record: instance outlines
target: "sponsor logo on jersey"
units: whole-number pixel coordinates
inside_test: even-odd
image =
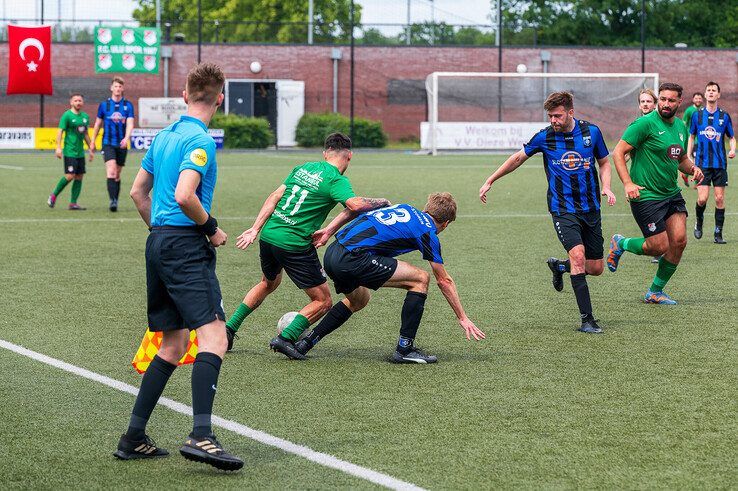
[[[70,165],[70,166],[67,167],[67,169],[68,173],[72,173],[74,171],[74,167]]]
[[[192,151],[189,156],[190,161],[197,166],[202,167],[206,165],[208,161],[207,153],[203,148],[199,148]]]
[[[300,168],[295,172],[294,179],[299,182],[302,186],[307,187],[313,189],[317,189],[323,181],[322,171],[312,173],[306,169]]]
[[[77,131],[80,133],[85,133],[87,128],[85,125],[81,125],[77,127]]]
[[[648,229],[650,232],[654,232],[656,229],[656,224],[652,222],[647,225]]]
[[[719,133],[715,128],[711,126],[707,126],[704,130],[700,131],[700,135],[705,137],[710,140],[714,140],[718,139],[720,134]]]
[[[577,151],[567,151],[562,156],[560,160],[552,160],[552,165],[560,165],[565,171],[576,171],[580,169],[589,170],[591,163],[591,159],[582,157]]]
[[[584,136],[583,138],[583,142],[585,147],[590,147],[591,145],[591,136]]]
[[[118,111],[116,111],[111,114],[110,114],[109,118],[112,122],[116,123],[120,123],[125,122],[126,119],[122,113]]]
[[[670,145],[667,149],[667,158],[671,159],[672,160],[678,161],[683,151],[682,145],[678,145],[674,144],[675,145]]]

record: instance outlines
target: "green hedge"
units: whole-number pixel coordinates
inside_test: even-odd
[[[322,147],[325,139],[330,133],[339,132],[349,135],[350,131],[350,119],[340,114],[330,113],[317,114],[313,113],[305,113],[298,123],[296,131],[296,140],[299,146],[306,147]],[[354,132],[353,147],[384,147],[387,143],[387,135],[383,132],[381,122],[360,118],[354,118]]]
[[[224,148],[265,148],[274,144],[274,136],[266,119],[260,118],[245,117],[233,114],[228,115],[216,113],[212,119],[210,127],[224,130]]]

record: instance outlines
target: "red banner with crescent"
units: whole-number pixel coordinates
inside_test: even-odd
[[[8,75],[7,94],[41,94],[52,95],[53,89],[51,71],[51,26],[27,27],[22,26],[8,25],[8,56],[9,62]]]

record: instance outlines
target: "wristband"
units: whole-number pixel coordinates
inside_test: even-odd
[[[216,219],[210,215],[208,215],[208,219],[202,224],[196,226],[200,231],[209,237],[216,233],[218,227],[218,223]]]

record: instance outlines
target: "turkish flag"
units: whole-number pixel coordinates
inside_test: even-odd
[[[53,91],[51,72],[51,26],[28,27],[8,25],[8,55],[9,61],[7,94],[42,94],[51,95]]]

